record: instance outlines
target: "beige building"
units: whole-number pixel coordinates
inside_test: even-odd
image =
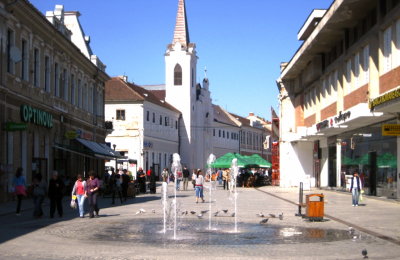
[[[79,12],[64,12],[63,6],[57,5],[54,12],[47,12],[45,17],[31,3],[25,0],[13,1],[0,0],[0,118],[2,126],[0,133],[0,163],[2,168],[0,182],[1,201],[6,200],[11,187],[10,182],[18,167],[22,167],[29,185],[36,173],[41,173],[48,182],[51,170],[57,170],[61,176],[74,176],[94,170],[101,175],[104,171],[104,159],[113,157],[112,151],[103,146],[105,138],[104,117],[104,86],[109,77],[105,72],[105,66],[92,52],[89,45],[89,38],[84,35],[78,20]],[[76,38],[82,40],[86,44],[75,45]]]
[[[392,132],[386,135],[383,125],[398,125],[400,85],[400,5],[398,0],[335,0],[328,10],[314,10],[308,18],[298,34],[298,39],[304,42],[294,55],[290,62],[281,64],[281,75],[277,82],[280,93],[280,112],[281,186],[297,186],[301,180],[314,186],[327,186],[335,188],[348,188],[347,178],[355,171],[359,172],[363,181],[365,192],[374,195],[399,198],[397,169],[399,148],[397,133]]]

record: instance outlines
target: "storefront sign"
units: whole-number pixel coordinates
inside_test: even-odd
[[[6,131],[23,131],[27,130],[27,125],[24,123],[18,123],[10,122],[6,122]]]
[[[347,112],[342,114],[342,111],[340,111],[338,116],[334,118],[335,123],[340,123],[338,122],[344,121],[345,123],[346,119],[350,118],[351,112],[349,111]]]
[[[146,142],[146,140],[143,144],[143,147],[153,148],[153,143],[151,142]]]
[[[75,131],[77,135],[76,139],[77,138],[83,139],[91,141],[93,140],[93,134],[85,132],[84,132],[80,129],[78,129]]]
[[[384,103],[394,99],[400,97],[400,88],[398,88],[396,89],[391,91],[376,98],[372,99],[369,100],[369,109],[371,109],[371,110],[376,106]]]
[[[76,139],[78,137],[78,133],[77,135],[76,131],[69,131],[65,133],[65,137],[69,139]]]
[[[328,127],[329,125],[329,121],[327,120],[325,120],[317,124],[316,125],[317,130],[319,131],[323,129]]]
[[[385,136],[400,136],[400,125],[396,124],[383,124],[382,127],[382,135]]]
[[[30,122],[36,125],[39,125],[44,126],[47,128],[52,128],[52,115],[46,112],[36,109],[33,108],[26,105],[22,105],[20,110],[21,120],[25,122]]]

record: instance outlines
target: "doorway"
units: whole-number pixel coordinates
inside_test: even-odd
[[[158,164],[153,164],[153,169],[155,173],[155,180],[157,181],[161,180],[159,179],[160,173],[160,165]]]
[[[33,158],[32,161],[32,183],[34,179],[36,175],[36,174],[40,173],[42,175],[42,179],[46,181],[48,184],[49,180],[47,165],[47,158]]]
[[[314,173],[315,183],[315,187],[320,187],[320,159],[315,159],[314,162]]]
[[[336,187],[337,185],[337,147],[336,145],[334,146],[329,146],[328,163],[328,186],[331,187]]]

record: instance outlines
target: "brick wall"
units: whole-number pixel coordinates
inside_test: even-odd
[[[321,110],[321,121],[322,121],[337,114],[337,102],[335,102],[325,108]]]
[[[361,87],[350,93],[344,97],[343,111],[344,110],[345,111],[354,106],[361,103],[367,103],[368,101],[368,93],[367,95],[368,89],[368,84],[366,84]]]
[[[315,124],[316,124],[316,114],[314,114],[304,119],[304,126],[306,127],[310,127]]]
[[[380,75],[379,82],[379,94],[382,94],[399,86],[400,86],[400,67],[397,67],[381,76]]]
[[[294,106],[295,108],[295,127],[294,132],[297,132],[297,127],[302,126],[304,126],[304,112],[303,108],[304,98],[304,93],[300,94],[296,97],[295,98]]]

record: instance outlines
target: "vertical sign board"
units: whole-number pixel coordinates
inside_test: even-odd
[[[385,136],[400,136],[400,125],[398,124],[383,124],[382,127],[382,135]]]

